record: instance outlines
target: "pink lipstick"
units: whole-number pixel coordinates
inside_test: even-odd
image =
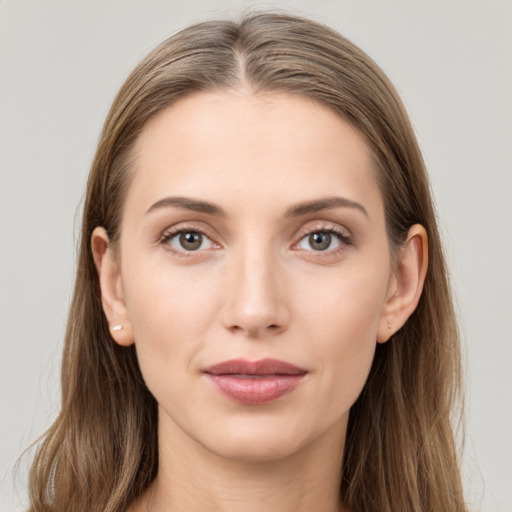
[[[251,362],[240,359],[235,359],[220,363],[208,368],[204,372],[215,388],[222,394],[238,402],[248,405],[261,405],[274,400],[294,390],[300,383],[307,373],[306,370],[285,362],[273,359],[267,359]]]

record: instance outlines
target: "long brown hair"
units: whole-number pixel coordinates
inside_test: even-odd
[[[212,21],[194,25],[163,42],[138,65],[121,88],[106,119],[88,181],[84,209],[77,277],[67,328],[62,367],[62,410],[38,448],[30,476],[31,512],[100,511],[121,512],[150,485],[157,472],[157,404],[142,380],[134,347],[123,348],[113,343],[101,306],[100,290],[90,247],[91,233],[98,226],[104,226],[112,242],[118,240],[124,195],[130,183],[132,148],[149,118],[187,94],[197,91],[248,86],[254,91],[278,91],[307,96],[328,105],[365,135],[378,168],[377,178],[384,199],[388,236],[392,248],[399,248],[412,224],[421,223],[428,232],[429,269],[419,306],[401,330],[386,344],[378,345],[370,376],[350,414],[340,491],[344,505],[353,512],[466,511],[452,426],[460,389],[459,341],[448,280],[425,168],[410,122],[393,86],[375,63],[362,51],[333,30],[312,21],[281,13],[252,13],[238,21]]]

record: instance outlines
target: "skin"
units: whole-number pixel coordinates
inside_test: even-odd
[[[422,226],[413,226],[403,247],[393,259],[385,230],[384,204],[376,180],[370,150],[363,136],[329,108],[304,97],[281,94],[256,94],[243,90],[199,93],[179,101],[149,121],[137,143],[134,176],[124,207],[120,244],[114,252],[102,227],[94,230],[92,245],[101,285],[104,310],[111,326],[123,325],[111,335],[123,347],[135,343],[144,380],[159,404],[160,469],[153,485],[130,510],[175,511],[342,511],[338,489],[349,410],[366,382],[377,343],[384,343],[407,319],[419,301],[427,264],[426,235]],[[279,359],[307,370],[307,375],[293,392],[264,405],[243,405],[219,393],[202,371],[207,367],[235,357],[253,361],[265,358]],[[205,201],[223,210],[223,215],[191,209],[162,200],[170,196]],[[345,204],[289,214],[297,205],[335,197],[346,198]],[[199,249],[188,250],[180,244],[180,229],[203,236]],[[309,236],[313,233],[331,242],[323,249]]]

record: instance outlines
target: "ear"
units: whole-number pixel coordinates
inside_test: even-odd
[[[115,342],[123,346],[128,346],[134,343],[131,325],[129,321],[125,303],[121,276],[119,264],[112,249],[109,245],[109,239],[105,229],[101,227],[97,227],[93,232],[91,239],[91,244],[95,265],[98,273],[101,292],[102,304],[106,317],[110,327],[110,333]]]
[[[398,259],[393,277],[390,281],[387,297],[378,326],[377,343],[387,342],[391,336],[402,327],[416,308],[422,293],[428,264],[428,240],[426,231],[423,226],[416,224],[409,229],[407,239],[399,251]]]

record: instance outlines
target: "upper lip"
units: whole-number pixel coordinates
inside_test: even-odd
[[[222,362],[207,368],[203,372],[213,375],[253,375],[257,376],[268,375],[302,375],[307,373],[306,370],[289,363],[274,359],[267,358],[255,361],[249,361],[242,359],[234,359]]]

